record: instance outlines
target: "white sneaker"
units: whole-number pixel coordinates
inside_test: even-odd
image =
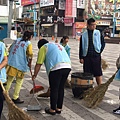
[[[116,114],[120,115],[120,107],[114,110],[113,111],[114,114]]]

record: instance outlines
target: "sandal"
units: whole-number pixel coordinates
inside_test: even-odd
[[[51,113],[50,108],[46,107],[48,108],[45,108],[45,112],[48,114],[52,115],[56,115],[56,112],[52,112]]]

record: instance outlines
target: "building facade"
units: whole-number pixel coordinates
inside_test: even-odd
[[[58,34],[56,35],[58,36],[62,36],[64,35],[73,36],[73,38],[79,37],[82,32],[86,29],[86,21],[87,19],[92,17],[96,19],[97,23],[97,30],[98,28],[101,32],[105,29],[108,28],[112,31],[111,32],[113,31],[113,25],[114,21],[113,20],[113,15],[115,11],[116,24],[115,25],[115,35],[118,36],[120,31],[120,15],[119,11],[117,11],[114,10],[115,8],[113,0],[36,0],[35,5],[34,2],[30,2],[29,0],[22,0],[23,10],[23,18],[26,17],[34,19],[34,14],[33,12],[29,12],[30,10],[34,10],[34,6],[36,10],[36,32],[38,27],[39,29],[40,27],[41,32],[50,36]],[[116,10],[118,10],[120,8],[120,4],[119,0],[118,1],[116,4]],[[33,27],[31,24],[30,28],[32,29]]]
[[[31,2],[27,0],[22,0],[23,10],[23,18],[27,17],[31,19],[32,18],[33,20],[34,14],[34,13],[29,11],[35,10],[34,9],[35,6],[37,14],[36,12],[37,17],[36,22],[36,28],[37,28],[39,24],[41,29],[41,32],[45,33],[43,34],[48,34],[50,36],[54,35],[61,36],[65,35],[72,36],[76,36],[76,32],[78,32],[75,26],[75,23],[78,22],[84,22],[84,18],[83,16],[85,9],[85,1],[83,0],[45,0],[47,1],[41,0],[36,0],[36,1],[35,5],[33,0],[33,2]],[[31,26],[28,26],[32,28],[33,28],[32,24]],[[81,30],[81,29],[82,28],[78,29]]]
[[[5,39],[3,38],[7,37],[7,30],[8,16],[8,10],[9,12],[8,7],[8,3],[9,5],[8,0],[0,0],[0,12],[1,10],[0,15],[0,27],[1,25],[4,29],[5,30],[0,30],[0,40]]]

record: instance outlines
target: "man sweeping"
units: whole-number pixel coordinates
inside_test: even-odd
[[[87,22],[87,29],[82,35],[80,39],[79,54],[80,63],[83,64],[83,68],[84,72],[91,73],[93,74],[96,79],[97,84],[100,85],[102,82],[102,76],[101,59],[101,54],[105,46],[105,44],[104,39],[99,30],[96,29],[96,23],[94,19],[92,18],[90,18]]]

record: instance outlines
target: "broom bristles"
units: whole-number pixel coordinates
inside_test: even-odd
[[[108,64],[104,59],[101,59],[102,69],[105,70],[107,69],[109,65]]]
[[[44,87],[42,86],[33,86],[35,87],[30,90],[30,94],[36,93],[42,90],[44,90]]]
[[[86,91],[85,91],[83,96],[85,101],[86,106],[90,108],[94,108],[99,105],[99,103],[103,100],[105,93],[107,90],[110,83],[112,82],[118,70],[115,72],[115,75],[114,73],[110,79],[109,77],[109,80],[105,83],[100,85],[93,88],[91,88]]]
[[[9,112],[8,114],[9,120],[35,120],[33,118],[26,113],[21,109],[16,106],[11,99],[6,91],[3,91],[4,96],[6,100],[6,102],[8,106]]]

